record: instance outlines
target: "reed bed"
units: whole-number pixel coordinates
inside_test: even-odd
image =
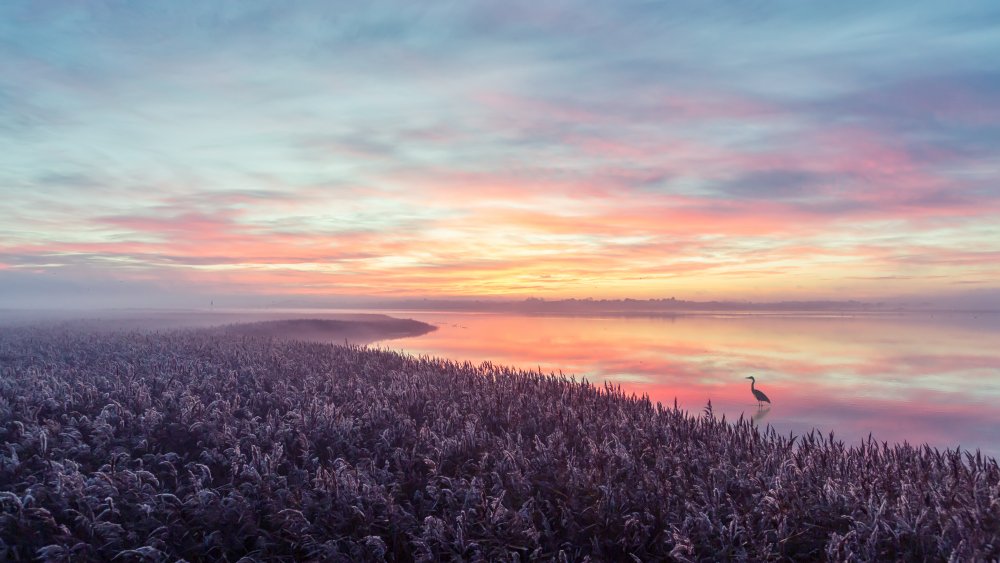
[[[371,349],[193,331],[151,334],[22,327],[0,330],[0,560],[226,561],[471,560],[491,561],[765,560],[971,560],[1000,558],[1000,471],[995,460],[963,452],[869,442],[853,447],[816,433],[794,438],[759,429],[748,420],[726,421],[706,412],[693,415],[612,388],[490,364],[474,365]]]

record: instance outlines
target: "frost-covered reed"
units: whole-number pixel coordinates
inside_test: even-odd
[[[994,559],[1000,556],[1000,469],[994,460],[966,453],[870,442],[850,448],[826,435],[812,434],[794,439],[758,429],[746,420],[726,422],[706,413],[693,416],[610,388],[490,364],[474,365],[353,347],[278,341],[197,331],[154,334],[91,332],[77,328],[0,329],[0,560],[230,561],[249,560],[569,560],[895,560]]]

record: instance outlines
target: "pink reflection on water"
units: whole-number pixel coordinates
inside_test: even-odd
[[[781,432],[801,434],[815,428],[853,442],[869,436],[889,442],[928,443],[936,447],[980,448],[994,455],[1000,454],[1000,400],[1000,350],[995,344],[1000,333],[1000,318],[949,317],[932,319],[910,316],[811,317],[807,316],[704,316],[669,318],[605,317],[557,317],[447,313],[398,313],[440,326],[438,331],[420,337],[383,342],[383,346],[423,354],[476,362],[486,361],[575,376],[598,384],[607,381],[656,401],[700,413],[711,400],[715,414],[730,417],[748,416]],[[759,410],[746,375],[755,375],[758,387],[774,401],[769,409]]]

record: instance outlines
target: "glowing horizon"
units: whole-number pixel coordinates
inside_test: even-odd
[[[268,3],[140,5],[7,2],[0,10],[0,153],[0,306],[75,300],[188,303],[206,295],[420,297],[473,296],[794,300],[824,298],[869,300],[913,296],[1000,297],[1000,183],[1000,9],[993,3],[804,6],[793,2],[767,9],[705,3],[582,5],[568,2],[480,3],[425,7],[395,1],[356,5]]]

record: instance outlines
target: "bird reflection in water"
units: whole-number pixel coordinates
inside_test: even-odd
[[[758,408],[758,410],[752,417],[755,423],[759,424],[769,413],[772,407],[768,406],[766,407]]]

